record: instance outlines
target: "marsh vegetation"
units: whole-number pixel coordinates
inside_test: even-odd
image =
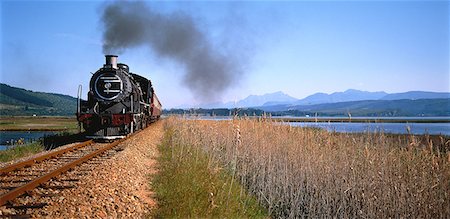
[[[323,129],[294,127],[276,124],[264,118],[258,120],[240,119],[221,121],[188,120],[178,117],[171,117],[166,120],[166,129],[172,131],[171,144],[182,145],[189,145],[207,154],[207,166],[212,169],[224,169],[230,173],[229,184],[239,183],[250,193],[254,195],[273,217],[300,217],[377,218],[399,217],[414,218],[445,218],[450,216],[450,152],[450,140],[435,136],[433,140],[427,136],[401,135],[395,136],[378,133],[353,134],[328,132]]]

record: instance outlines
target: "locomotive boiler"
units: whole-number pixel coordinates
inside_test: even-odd
[[[153,122],[160,118],[162,106],[155,93],[154,89],[150,80],[140,75],[131,72],[128,65],[121,63],[117,63],[118,56],[114,55],[106,55],[106,62],[91,78],[87,100],[79,100],[79,106],[77,112],[77,119],[83,126],[87,134],[88,138],[99,139],[111,139],[122,138],[135,131],[144,128]]]

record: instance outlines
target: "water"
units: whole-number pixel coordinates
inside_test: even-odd
[[[420,120],[430,121],[434,120],[438,121],[450,119],[450,117],[352,117],[355,119],[373,119],[396,120],[402,120],[406,122],[402,123],[385,123],[381,122],[377,123],[358,123],[336,122],[293,122],[287,123],[292,126],[322,128],[329,131],[344,132],[350,132],[354,133],[361,132],[380,132],[396,134],[408,134],[407,128],[408,126],[411,134],[427,134],[438,135],[440,134],[450,136],[450,123],[412,123],[407,121]],[[192,117],[187,117],[188,119],[209,120],[229,120],[233,118],[229,116],[194,116]],[[349,117],[317,117],[320,119],[338,119],[340,118],[345,119]],[[305,117],[271,117],[274,118],[307,118]],[[313,116],[308,118],[314,118]]]
[[[439,121],[444,120],[450,120],[450,117],[446,116],[441,116],[443,117],[352,117],[352,119],[356,119],[365,120],[365,119],[370,120],[376,119],[383,120],[402,120],[406,122],[408,121],[415,120],[422,120],[431,121],[435,120]],[[316,117],[305,117],[285,116],[274,116],[271,118],[305,118],[312,119],[316,118]],[[318,119],[322,120],[333,119],[347,119],[350,117],[342,117],[336,116],[338,117],[317,117]]]
[[[329,131],[344,132],[380,132],[396,134],[407,134],[409,129],[411,134],[428,134],[437,135],[441,134],[450,136],[450,123],[346,123],[338,122],[334,123],[318,122],[292,122],[288,124],[292,126],[307,127],[312,127],[321,128],[325,129]]]
[[[11,146],[13,144],[10,142],[17,142],[17,141],[22,138],[26,144],[27,143],[32,142],[38,140],[38,139],[47,135],[53,135],[57,133],[58,132],[46,131],[0,131],[0,150],[4,150]]]

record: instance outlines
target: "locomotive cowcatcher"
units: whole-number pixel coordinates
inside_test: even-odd
[[[117,55],[106,55],[106,64],[95,73],[94,73],[90,81],[90,89],[88,93],[87,101],[79,99],[78,103],[77,116],[78,122],[82,124],[87,134],[87,138],[100,139],[111,139],[122,138],[135,131],[144,128],[161,117],[161,104],[156,95],[153,87],[151,81],[142,76],[130,72],[128,65],[117,62]]]

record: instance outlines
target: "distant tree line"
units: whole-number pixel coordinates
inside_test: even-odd
[[[265,111],[257,109],[248,108],[244,109],[236,108],[230,109],[224,108],[212,109],[208,109],[199,108],[195,109],[171,109],[167,110],[167,109],[163,110],[163,114],[168,115],[172,114],[183,115],[190,115],[211,116],[260,116],[264,115]]]
[[[421,108],[416,108],[409,106],[408,107],[384,109],[377,108],[373,109],[353,109],[349,110],[345,109],[323,110],[313,110],[309,111],[297,110],[291,110],[270,112],[258,109],[246,108],[238,109],[240,108],[228,109],[224,108],[216,109],[176,109],[162,110],[165,115],[175,114],[180,115],[190,115],[213,116],[260,116],[264,115],[275,116],[284,116],[307,117],[362,117],[360,116],[369,117],[390,117],[409,116],[413,117],[444,116],[450,116],[450,107],[445,107],[441,106],[437,107]]]

